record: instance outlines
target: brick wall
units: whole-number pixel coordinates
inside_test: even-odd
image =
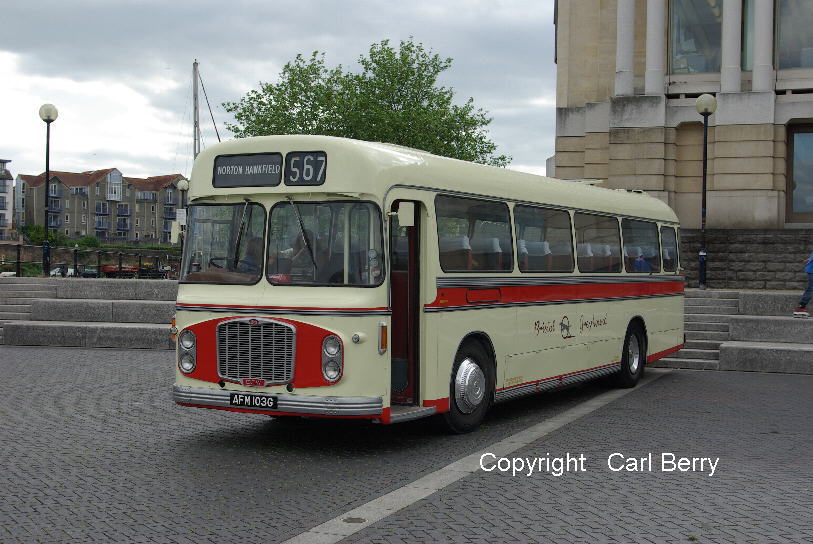
[[[803,290],[807,280],[802,263],[813,251],[813,229],[787,229],[781,230],[749,229],[706,230],[707,249],[707,287],[714,289],[744,289]],[[700,231],[693,229],[681,229],[681,257],[688,287],[698,287],[698,252],[700,245]]]

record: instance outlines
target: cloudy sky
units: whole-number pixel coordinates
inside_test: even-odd
[[[261,81],[275,81],[283,65],[298,53],[325,51],[328,65],[357,69],[356,59],[373,43],[389,37],[394,43],[411,36],[440,55],[455,60],[440,82],[453,88],[460,103],[470,96],[493,117],[489,135],[498,145],[498,152],[513,156],[512,168],[541,173],[554,148],[555,66],[553,62],[553,0],[414,0],[410,2],[383,0],[196,0],[3,0],[0,45],[0,158],[11,159],[11,174],[43,172],[45,128],[37,113],[40,105],[49,101],[59,108],[59,118],[52,126],[51,169],[81,171],[117,166],[126,176],[147,176],[179,172],[187,176],[191,168],[191,64],[196,57],[222,139],[232,138],[223,125],[232,118],[220,104],[238,99]],[[201,118],[204,146],[217,142],[202,96]]]

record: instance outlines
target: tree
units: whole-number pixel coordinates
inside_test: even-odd
[[[468,98],[462,105],[454,103],[454,90],[437,84],[438,76],[451,67],[452,59],[441,57],[410,39],[401,42],[396,50],[387,40],[371,45],[368,56],[359,56],[360,73],[345,72],[341,66],[331,69],[326,66],[324,53],[316,51],[307,59],[300,54],[284,66],[276,83],[260,83],[259,89],[251,90],[238,101],[224,103],[225,109],[234,114],[236,123],[226,125],[238,138],[274,134],[320,134],[391,143],[419,149],[440,155],[497,166],[505,166],[510,163],[511,157],[495,154],[497,145],[488,138],[487,127],[492,120],[484,110],[475,107],[473,98]]]
[[[42,245],[45,238],[45,231],[42,225],[29,225],[22,227],[21,232],[25,240],[32,245]],[[67,245],[69,238],[57,230],[49,230],[48,238],[50,247],[62,247]]]

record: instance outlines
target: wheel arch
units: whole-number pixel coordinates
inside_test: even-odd
[[[643,332],[644,349],[644,353],[647,354],[648,352],[648,332],[645,321],[643,317],[639,315],[634,315],[630,320],[628,324],[628,330],[635,324],[639,326]]]
[[[455,352],[457,354],[465,343],[472,341],[478,342],[481,346],[491,358],[491,360],[494,366],[495,376],[498,364],[495,350],[490,336],[485,331],[473,331],[468,333],[461,339]]]

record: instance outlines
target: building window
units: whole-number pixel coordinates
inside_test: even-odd
[[[82,209],[87,209],[88,207],[88,205],[87,200],[83,200],[82,203]]]
[[[788,126],[788,151],[789,155],[787,165],[788,170],[787,181],[787,205],[786,216],[788,222],[813,222],[813,125]]]
[[[155,227],[155,219],[151,219],[151,225],[149,226],[154,227]]]
[[[86,214],[82,214],[81,219],[81,223],[84,224],[85,224],[87,220],[87,216]]]
[[[135,238],[136,240],[140,239],[140,234],[137,230],[135,233]]]
[[[58,196],[59,192],[59,188],[57,183],[53,183],[49,184],[49,195],[54,197]]]
[[[155,205],[151,205],[151,213],[154,213],[155,211]]]
[[[744,71],[753,71],[753,49],[754,27],[754,0],[742,0],[743,4],[742,9],[741,48],[741,69]]]
[[[100,183],[97,182],[95,186],[95,195],[99,196],[100,194]]]
[[[70,199],[68,198],[66,198],[65,207],[66,211],[68,209],[70,209]]]
[[[669,30],[670,54],[670,72],[676,74],[720,72],[721,50],[721,34],[722,0],[670,0],[670,26]]]
[[[136,227],[140,226],[140,220],[141,219],[137,218],[135,220],[135,225]]]
[[[65,216],[65,223],[66,225],[69,224],[70,220],[70,217],[67,213]]]
[[[778,69],[813,68],[813,31],[813,3],[809,0],[780,0],[778,18]]]

